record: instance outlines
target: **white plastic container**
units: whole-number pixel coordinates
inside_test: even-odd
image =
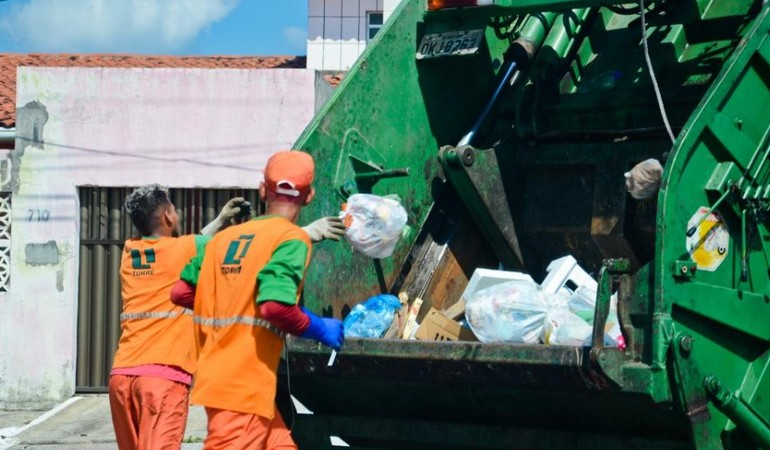
[[[478,268],[474,272],[461,296],[462,300],[467,301],[476,292],[491,286],[508,281],[515,280],[535,281],[527,274],[517,272]]]
[[[547,268],[548,274],[541,285],[544,292],[554,294],[558,292],[570,282],[574,283],[574,288],[568,288],[570,293],[577,288],[582,287],[595,293],[597,290],[597,282],[583,269],[578,264],[575,257],[568,255],[552,261]]]

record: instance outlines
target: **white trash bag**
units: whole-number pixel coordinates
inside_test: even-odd
[[[407,222],[407,213],[400,203],[392,199],[369,194],[354,194],[349,197],[344,210],[339,215],[346,227],[346,239],[350,242],[354,249],[371,258],[386,258],[391,256]]]
[[[660,162],[657,159],[651,158],[637,164],[628,172],[624,173],[627,191],[634,199],[645,199],[652,196],[658,192],[661,184],[661,180],[664,169]]]
[[[585,321],[565,308],[549,310],[545,326],[543,342],[548,345],[584,346],[590,344],[593,328]]]
[[[538,285],[532,281],[520,280],[515,280],[494,285],[476,292],[466,301],[465,318],[476,336],[482,343],[503,342],[533,344],[538,343],[542,337],[549,308],[544,299]]]
[[[594,316],[596,301],[596,292],[589,288],[581,286],[572,293],[567,303],[570,311],[585,321],[593,327]],[[612,296],[609,314],[605,325],[604,344],[606,346],[625,348],[625,344],[619,324],[617,309],[617,296]],[[591,344],[589,340],[586,344]]]

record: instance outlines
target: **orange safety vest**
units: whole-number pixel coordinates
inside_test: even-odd
[[[153,364],[176,366],[190,373],[194,371],[195,364],[192,325],[192,315],[190,310],[173,304],[170,299],[170,293],[184,266],[196,253],[195,235],[188,235],[179,238],[167,237],[135,239],[126,241],[122,256],[120,269],[123,309],[120,317],[122,332],[113,364],[114,368],[132,367],[140,365]]]
[[[213,237],[206,248],[197,284],[194,311],[194,323],[196,346],[199,356],[191,398],[193,403],[208,407],[252,414],[272,419],[275,413],[275,399],[277,380],[277,370],[283,346],[283,334],[260,316],[256,301],[258,294],[257,278],[261,270],[270,260],[273,253],[282,243],[293,240],[300,240],[308,246],[305,268],[309,262],[311,245],[307,233],[283,217],[264,217],[225,229]],[[303,287],[301,282],[296,294],[297,301]]]

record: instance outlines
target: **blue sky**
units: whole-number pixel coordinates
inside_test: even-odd
[[[0,52],[43,53],[47,52],[176,54],[227,55],[302,55],[306,54],[307,0],[12,0],[0,1]]]

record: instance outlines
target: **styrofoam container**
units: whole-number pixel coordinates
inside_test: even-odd
[[[517,272],[478,268],[474,272],[461,296],[461,300],[467,301],[474,293],[491,286],[501,283],[514,280],[535,282],[528,274]]]
[[[545,279],[540,285],[545,293],[556,293],[566,286],[568,281],[574,283],[574,286],[579,287],[583,286],[586,288],[595,292],[597,291],[597,283],[583,268],[579,266],[575,258],[571,254],[552,261],[549,265],[547,269],[548,274]]]

